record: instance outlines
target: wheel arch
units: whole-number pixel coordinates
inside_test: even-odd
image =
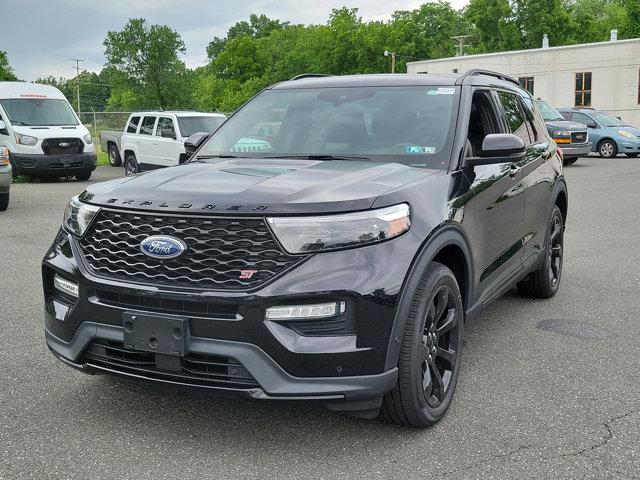
[[[554,189],[552,198],[553,200],[550,209],[557,205],[560,209],[563,216],[564,223],[566,224],[567,217],[568,211],[568,193],[566,183],[563,179],[557,182],[557,183]]]
[[[608,140],[614,143],[616,147],[619,151],[619,147],[617,141],[611,137],[607,136],[598,140],[596,144],[596,150],[594,151],[599,152],[600,147],[603,142]]]
[[[399,340],[406,324],[413,293],[424,271],[430,263],[437,261],[444,264],[451,269],[458,282],[460,288],[465,311],[472,305],[475,291],[473,282],[474,276],[471,248],[465,234],[459,227],[450,224],[442,227],[425,241],[415,256],[410,269],[403,283],[389,339],[385,364],[385,371],[397,365],[401,344]]]
[[[123,151],[124,157],[125,162],[130,153],[131,154],[137,159],[137,155],[135,151],[134,150],[130,148],[127,148]]]

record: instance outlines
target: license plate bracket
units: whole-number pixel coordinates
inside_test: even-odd
[[[124,348],[128,349],[146,351],[161,354],[184,356],[187,350],[188,323],[186,318],[172,315],[153,314],[127,311],[123,313]]]

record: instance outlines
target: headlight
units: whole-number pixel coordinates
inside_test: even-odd
[[[83,137],[84,142],[88,145],[92,144],[92,138],[91,134],[88,134]]]
[[[387,240],[399,236],[410,229],[410,208],[406,203],[393,206],[369,211],[335,215],[300,217],[271,217],[267,219],[274,233],[287,252],[292,253],[302,253],[355,247]]]
[[[569,138],[571,137],[571,133],[568,131],[554,131],[553,133],[553,137],[556,138]]]
[[[0,166],[4,166],[9,165],[10,162],[9,157],[9,152],[7,147],[5,146],[0,146]]]
[[[15,133],[16,141],[19,145],[20,144],[28,146],[32,146],[37,144],[38,140],[36,137],[28,135],[24,135],[17,133]]]
[[[629,132],[623,130],[616,132],[620,135],[627,138],[636,138],[636,136]]]
[[[79,201],[78,197],[74,197],[65,209],[63,223],[65,230],[74,235],[80,237],[84,234],[94,217],[99,210],[99,207],[86,204]]]

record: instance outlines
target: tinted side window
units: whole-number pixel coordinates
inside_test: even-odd
[[[153,135],[154,128],[156,117],[151,116],[146,116],[143,120],[140,130],[139,134],[149,135]]]
[[[172,119],[167,117],[160,117],[158,121],[158,123],[156,131],[156,135],[160,137],[162,129],[167,129],[173,131],[175,134],[174,124]]]
[[[138,125],[140,121],[140,117],[138,116],[134,116],[136,117],[131,117],[131,118],[127,126],[127,133],[136,133]]]
[[[594,121],[588,116],[584,114],[580,113],[573,113],[572,118],[572,120],[578,123],[580,123],[586,126],[589,123],[594,123]]]
[[[527,120],[518,100],[518,97],[514,94],[499,91],[498,93],[502,106],[503,112],[507,125],[510,129],[511,133],[521,138],[525,144],[531,144],[531,139],[529,133],[529,129]]]

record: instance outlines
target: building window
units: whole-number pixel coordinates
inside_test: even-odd
[[[591,106],[592,75],[591,72],[583,72],[581,73],[576,73],[575,80],[575,106]]]
[[[531,95],[534,95],[534,77],[519,77],[519,82],[524,89],[528,91]]]

